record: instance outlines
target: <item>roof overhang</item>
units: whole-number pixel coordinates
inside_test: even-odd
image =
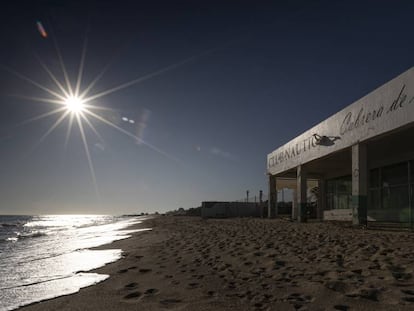
[[[267,157],[267,170],[268,174],[276,175],[303,164],[349,147],[355,144],[410,124],[414,123],[414,67],[355,102],[272,152]]]

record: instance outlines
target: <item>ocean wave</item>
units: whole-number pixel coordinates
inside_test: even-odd
[[[55,253],[51,253],[50,255],[36,258],[28,260],[21,261],[18,263],[23,264],[38,261],[53,258],[58,257],[72,252],[70,250],[69,252]]]
[[[96,284],[108,278],[109,275],[93,273],[81,273],[70,276],[54,278],[50,280],[38,282],[0,289],[4,295],[4,300],[0,309],[1,310],[14,310],[20,307],[65,295],[76,293],[82,288]]]
[[[17,233],[17,235],[12,236],[8,235],[0,238],[0,243],[11,242],[16,242],[19,240],[23,240],[33,238],[37,238],[47,236],[48,234],[44,232],[36,231],[37,232],[27,233]]]
[[[94,284],[108,277],[104,275],[99,275],[87,272],[122,258],[122,250],[118,249],[98,250],[91,250],[90,248],[117,240],[125,237],[131,233],[127,228],[136,219],[127,219],[108,216],[78,216],[74,215],[62,216],[47,216],[19,217],[10,217],[0,218],[0,224],[15,224],[12,226],[0,227],[0,288],[0,311],[14,309],[20,306],[55,297],[76,292],[81,288]],[[2,239],[10,239],[3,243]]]
[[[21,224],[15,223],[0,223],[0,227],[6,228],[17,227]]]
[[[53,276],[50,277],[50,278],[43,280],[36,281],[32,282],[29,281],[25,283],[14,286],[6,287],[0,287],[0,290],[5,290],[18,288],[31,286],[44,283],[62,279],[69,278],[73,276],[73,274],[69,274],[71,275]]]
[[[18,239],[18,237],[9,237],[5,239],[3,240],[5,241],[16,242]]]
[[[26,233],[18,233],[17,238],[20,239],[36,238],[45,236],[49,235],[47,233],[39,231],[34,231],[36,232]]]

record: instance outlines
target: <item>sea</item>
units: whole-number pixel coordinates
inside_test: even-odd
[[[150,230],[150,228],[131,230],[129,226],[142,222],[147,217],[138,217],[98,215],[44,215],[40,216],[0,216],[0,311],[13,310],[25,305],[40,301],[74,293],[87,286],[93,285],[108,278],[109,275],[87,272],[122,258],[122,249],[111,249],[97,250],[92,248],[118,240],[130,237],[132,233],[140,231]]]

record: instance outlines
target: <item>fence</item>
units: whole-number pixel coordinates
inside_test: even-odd
[[[201,211],[201,216],[204,218],[219,218],[242,217],[265,217],[267,214],[267,202],[268,196],[260,192],[252,196],[251,197],[249,192],[246,192],[246,197],[241,199],[230,201],[208,201],[202,202]]]
[[[263,193],[256,193],[252,195],[249,191],[249,195],[245,194],[247,195],[243,198],[238,199],[230,202],[239,202],[255,203],[266,202],[268,199],[268,195]]]

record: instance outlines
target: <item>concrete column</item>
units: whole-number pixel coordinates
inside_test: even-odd
[[[318,187],[319,191],[318,192],[317,211],[317,218],[321,220],[323,220],[323,211],[325,210],[326,204],[326,188],[325,190],[326,183],[325,179],[319,179],[318,182]]]
[[[269,175],[269,183],[268,181],[269,187],[268,207],[268,218],[274,218],[276,215],[277,195],[276,184],[276,177],[272,175]]]
[[[307,198],[307,179],[306,172],[303,167],[304,166],[300,165],[297,168],[297,191],[298,213],[298,222],[306,222],[307,220],[306,208]]]
[[[298,215],[298,211],[297,196],[297,192],[296,188],[294,189],[293,189],[292,206],[292,220],[297,220]]]
[[[352,201],[353,223],[355,225],[367,225],[367,197],[368,179],[367,154],[366,145],[358,143],[358,144],[352,146]]]

